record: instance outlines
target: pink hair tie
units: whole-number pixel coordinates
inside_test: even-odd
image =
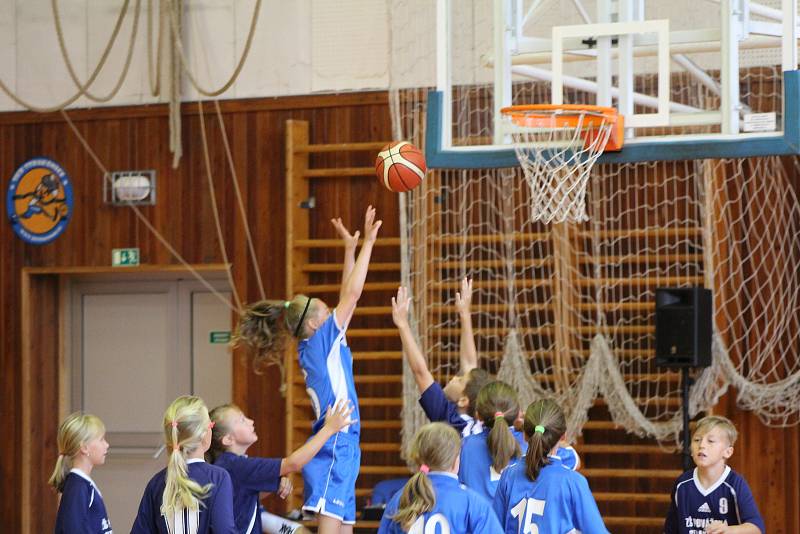
[[[426,474],[428,474],[430,470],[428,465],[424,464],[423,464],[419,466],[419,472]]]
[[[178,424],[179,423],[175,420],[174,419],[171,423],[171,425],[173,428],[177,428]]]
[[[497,411],[496,413],[495,411],[494,417],[495,419],[500,418],[505,418],[505,414],[503,412]]]

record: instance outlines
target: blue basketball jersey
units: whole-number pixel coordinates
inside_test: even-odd
[[[249,457],[228,452],[223,452],[213,464],[223,468],[230,474],[233,490],[233,512],[237,530],[241,534],[261,533],[262,529],[259,508],[259,492],[275,492],[279,489],[281,458],[267,458]]]
[[[520,534],[538,530],[539,534],[562,534],[577,531],[583,534],[608,534],[597,506],[585,477],[577,472],[565,468],[557,458],[551,458],[551,463],[543,467],[535,481],[531,481],[526,475],[526,463],[522,461],[503,471],[493,502],[494,509],[506,534]]]
[[[555,455],[561,460],[563,466],[568,469],[575,471],[580,467],[580,458],[576,450],[571,446],[559,446]]]
[[[447,399],[441,387],[437,382],[433,382],[421,395],[418,402],[431,422],[443,422],[448,424],[460,432],[463,437],[481,433],[483,426],[481,422],[466,414],[459,413],[456,404]]]
[[[142,498],[139,509],[130,534],[175,534],[179,532],[186,534],[233,534],[237,533],[232,506],[233,496],[230,476],[225,469],[205,463],[202,459],[189,459],[187,463],[188,477],[202,486],[211,483],[211,488],[197,510],[181,510],[167,516],[160,514],[166,480],[166,468],[159,472],[149,481]]]
[[[325,410],[342,399],[351,401],[354,408],[351,419],[360,420],[358,402],[353,375],[353,359],[345,337],[345,331],[338,326],[334,309],[328,318],[310,338],[300,341],[298,346],[299,360],[305,379],[307,392],[310,396],[316,419],[312,426],[312,434],[316,434],[325,423]],[[357,422],[341,430],[356,435],[360,435],[360,423]]]
[[[70,471],[65,480],[57,514],[55,529],[55,534],[67,534],[79,532],[90,534],[110,534],[112,530],[111,526],[101,493],[91,478],[82,471],[75,468]]]
[[[436,533],[465,534],[469,533],[482,534],[498,534],[503,533],[489,502],[473,491],[459,483],[455,474],[442,472],[432,472],[428,475],[432,483],[437,500],[432,510],[419,517],[408,532],[413,534]],[[386,508],[378,530],[378,534],[397,534],[405,532],[398,523],[393,521],[392,517],[397,511],[402,489],[392,497]]]
[[[458,477],[460,482],[490,501],[494,498],[495,492],[501,476],[492,466],[492,459],[488,444],[489,428],[484,428],[482,432],[463,439],[461,451]],[[527,443],[523,441],[520,446],[524,454],[527,450]],[[520,458],[514,458],[510,461],[509,466],[517,462]],[[517,432],[512,429],[512,433]]]
[[[764,522],[760,514],[750,489],[744,478],[727,466],[720,478],[710,488],[702,488],[697,473],[697,469],[686,471],[677,479],[671,495],[671,503],[664,527],[664,534],[701,534],[705,532],[705,527],[712,521],[721,521],[733,526],[747,523],[751,523],[760,529],[762,534],[766,532]]]

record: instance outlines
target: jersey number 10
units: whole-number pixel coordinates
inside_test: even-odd
[[[424,516],[420,516],[414,523],[407,533],[411,534],[436,534],[438,525],[440,534],[450,534],[450,526],[446,518],[442,514],[438,513],[429,517],[426,522]]]
[[[539,534],[538,526],[533,522],[534,515],[543,516],[546,501],[533,498],[527,498],[521,500],[510,510],[512,517],[517,518],[518,522],[518,534]]]

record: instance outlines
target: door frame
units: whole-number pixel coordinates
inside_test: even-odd
[[[230,264],[205,264],[186,267],[179,265],[146,265],[134,267],[24,267],[21,271],[20,297],[21,333],[21,425],[22,429],[21,450],[21,477],[20,500],[22,533],[42,532],[52,528],[57,510],[57,496],[47,484],[55,458],[58,424],[70,405],[71,392],[68,387],[70,369],[65,366],[65,338],[68,332],[63,301],[63,289],[70,279],[78,277],[106,277],[110,280],[131,279],[174,279],[181,274],[191,279],[190,268],[204,276],[216,278],[223,277],[230,272]],[[34,335],[43,330],[46,335]]]

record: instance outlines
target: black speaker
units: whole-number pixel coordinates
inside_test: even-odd
[[[655,321],[656,365],[668,367],[706,367],[711,365],[712,313],[712,298],[711,291],[700,287],[690,288],[657,288],[655,292],[656,302]]]

